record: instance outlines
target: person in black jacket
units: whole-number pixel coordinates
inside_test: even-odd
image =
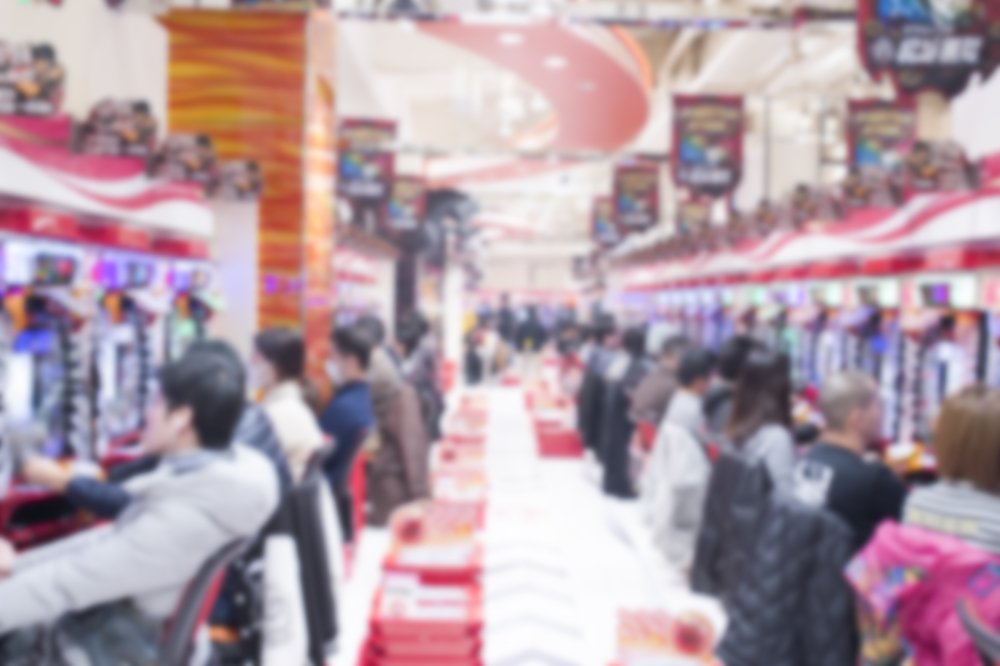
[[[603,491],[609,495],[626,499],[635,498],[635,492],[629,472],[629,446],[635,426],[630,416],[632,395],[651,368],[651,362],[645,357],[646,341],[646,331],[644,327],[632,327],[623,334],[622,349],[618,356],[611,364],[604,378],[601,430],[601,459],[604,464]]]
[[[527,307],[527,313],[525,321],[518,327],[517,334],[517,348],[520,353],[534,353],[539,351],[543,348],[547,341],[548,333],[539,318],[537,306],[532,305]]]
[[[750,352],[763,345],[749,335],[736,335],[727,340],[720,350],[718,358],[718,374],[716,382],[709,388],[703,399],[703,409],[708,430],[716,441],[724,440],[724,433],[730,417],[736,385]]]
[[[599,459],[601,454],[600,446],[602,423],[602,409],[604,385],[603,377],[611,361],[618,342],[614,319],[610,317],[603,317],[595,322],[591,330],[592,343],[577,399],[577,428],[586,447]]]

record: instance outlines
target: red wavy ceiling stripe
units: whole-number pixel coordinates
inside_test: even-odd
[[[648,98],[642,83],[616,59],[566,25],[486,26],[437,22],[422,24],[421,29],[426,33],[477,54],[512,72],[544,94],[558,116],[559,129],[549,149],[615,151],[631,141],[644,126],[649,114]],[[524,39],[516,45],[503,44],[500,37],[506,33],[518,33]],[[544,64],[551,58],[563,59],[565,67],[552,69]]]

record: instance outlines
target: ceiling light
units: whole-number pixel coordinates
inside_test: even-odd
[[[544,61],[544,66],[549,69],[556,70],[566,69],[568,62],[565,57],[555,55],[557,56],[548,56]]]
[[[499,35],[498,40],[500,43],[506,46],[516,46],[522,44],[524,41],[524,36],[522,33],[514,32],[504,32]]]

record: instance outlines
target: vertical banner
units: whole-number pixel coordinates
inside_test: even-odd
[[[911,94],[925,90],[934,90],[950,98],[962,93],[974,73],[981,73],[984,79],[989,77],[1000,63],[1000,4],[994,0],[858,0],[857,12],[859,48],[863,64],[874,77],[889,74],[900,93]]]
[[[592,238],[597,246],[603,248],[610,248],[618,244],[622,239],[622,234],[615,219],[612,199],[608,197],[598,197],[593,201],[591,222]]]
[[[385,220],[385,231],[392,237],[397,238],[418,231],[422,224],[426,208],[425,193],[425,184],[423,178],[411,176],[397,176],[392,184]]]
[[[383,201],[387,199],[394,174],[394,155],[387,149],[396,139],[396,122],[370,119],[342,119],[339,128],[340,162],[338,172],[338,190],[341,195],[349,199],[363,201]]]
[[[162,20],[169,32],[170,45],[168,126],[172,132],[211,136],[220,159],[250,159],[258,162],[264,185],[259,204],[258,285],[259,326],[300,326],[302,317],[302,268],[304,262],[304,176],[303,139],[305,135],[306,15],[288,13],[210,12],[193,10],[171,12]]]
[[[733,96],[692,96],[676,95],[674,101],[672,166],[674,182],[696,194],[714,197],[728,195],[739,185],[742,174],[744,118],[743,98]]]
[[[643,161],[636,161],[617,165],[614,176],[614,219],[619,232],[624,235],[648,229],[657,223],[659,215],[659,164]]]
[[[916,138],[916,113],[914,104],[909,101],[849,100],[848,107],[847,135],[850,166],[862,168],[875,168],[891,171],[901,167]]]
[[[690,235],[697,234],[707,229],[711,224],[711,219],[713,200],[704,198],[688,197],[679,200],[677,204],[677,233],[684,235]]]

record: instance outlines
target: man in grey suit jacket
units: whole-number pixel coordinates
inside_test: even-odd
[[[243,406],[244,386],[242,375],[230,361],[214,353],[192,351],[160,371],[160,394],[149,408],[143,442],[147,453],[162,457],[157,468],[126,483],[133,501],[113,524],[86,532],[17,557],[4,541],[0,546],[0,602],[0,634],[55,621],[68,614],[118,603],[157,626],[172,613],[185,587],[205,561],[226,544],[256,534],[275,510],[279,497],[276,473],[263,455],[244,447],[229,445]]]

